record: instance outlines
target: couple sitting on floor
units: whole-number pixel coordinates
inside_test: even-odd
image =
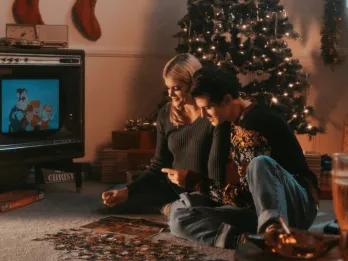
[[[125,188],[106,191],[101,195],[106,206],[132,213],[156,210],[160,209],[167,214],[171,233],[179,237],[199,241],[214,246],[229,248],[235,248],[242,233],[262,233],[269,229],[278,227],[279,216],[283,218],[288,225],[302,229],[308,229],[316,216],[318,197],[318,186],[316,178],[307,165],[301,148],[293,132],[281,117],[260,104],[240,98],[239,93],[240,84],[235,74],[231,71],[221,69],[211,64],[202,65],[195,57],[189,54],[180,54],[169,61],[163,71],[163,76],[171,101],[160,110],[157,121],[157,141],[155,155],[149,168],[134,182]],[[236,166],[236,174],[226,171],[227,158],[231,158]],[[238,182],[230,182],[232,175],[238,175]]]

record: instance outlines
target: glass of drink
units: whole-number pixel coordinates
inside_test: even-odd
[[[335,213],[337,218],[340,229],[341,236],[340,241],[340,246],[342,254],[344,260],[348,260],[348,154],[340,153],[334,153],[333,156],[332,181],[332,185],[333,201]]]

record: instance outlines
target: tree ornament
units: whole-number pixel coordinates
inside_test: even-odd
[[[242,33],[238,33],[237,36],[239,39],[241,44],[243,44],[247,42],[249,38],[244,34]]]
[[[275,21],[274,32],[274,36],[277,37],[278,22],[278,13],[275,13]]]
[[[232,43],[232,34],[229,32],[225,32],[221,34],[221,35],[225,37],[225,42],[230,43]]]
[[[256,15],[256,20],[259,21],[260,20],[259,17],[259,11],[258,4],[258,0],[255,1]]]

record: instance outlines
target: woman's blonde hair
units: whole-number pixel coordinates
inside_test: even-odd
[[[185,53],[177,55],[168,61],[163,70],[163,79],[170,79],[177,83],[181,83],[186,86],[185,92],[189,94],[192,86],[192,81],[194,73],[202,67],[200,61],[194,56],[188,53]],[[186,124],[185,118],[184,107],[178,108],[172,105],[170,109],[170,122],[177,126]]]

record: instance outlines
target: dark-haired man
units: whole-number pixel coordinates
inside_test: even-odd
[[[172,204],[169,223],[172,233],[178,236],[196,240],[220,247],[236,247],[239,235],[244,232],[257,232],[262,233],[272,228],[279,226],[279,217],[283,218],[290,226],[302,229],[308,229],[316,216],[317,208],[317,180],[306,164],[302,150],[294,134],[282,117],[276,114],[267,108],[239,97],[239,83],[234,75],[223,71],[213,66],[207,66],[195,73],[194,84],[191,93],[200,109],[203,116],[209,119],[212,125],[217,126],[227,121],[231,123],[231,135],[229,140],[231,157],[237,167],[237,173],[239,177],[237,184],[226,184],[221,188],[211,188],[211,194],[216,196],[223,206],[213,208],[195,204],[197,195],[182,194],[181,199]]]

